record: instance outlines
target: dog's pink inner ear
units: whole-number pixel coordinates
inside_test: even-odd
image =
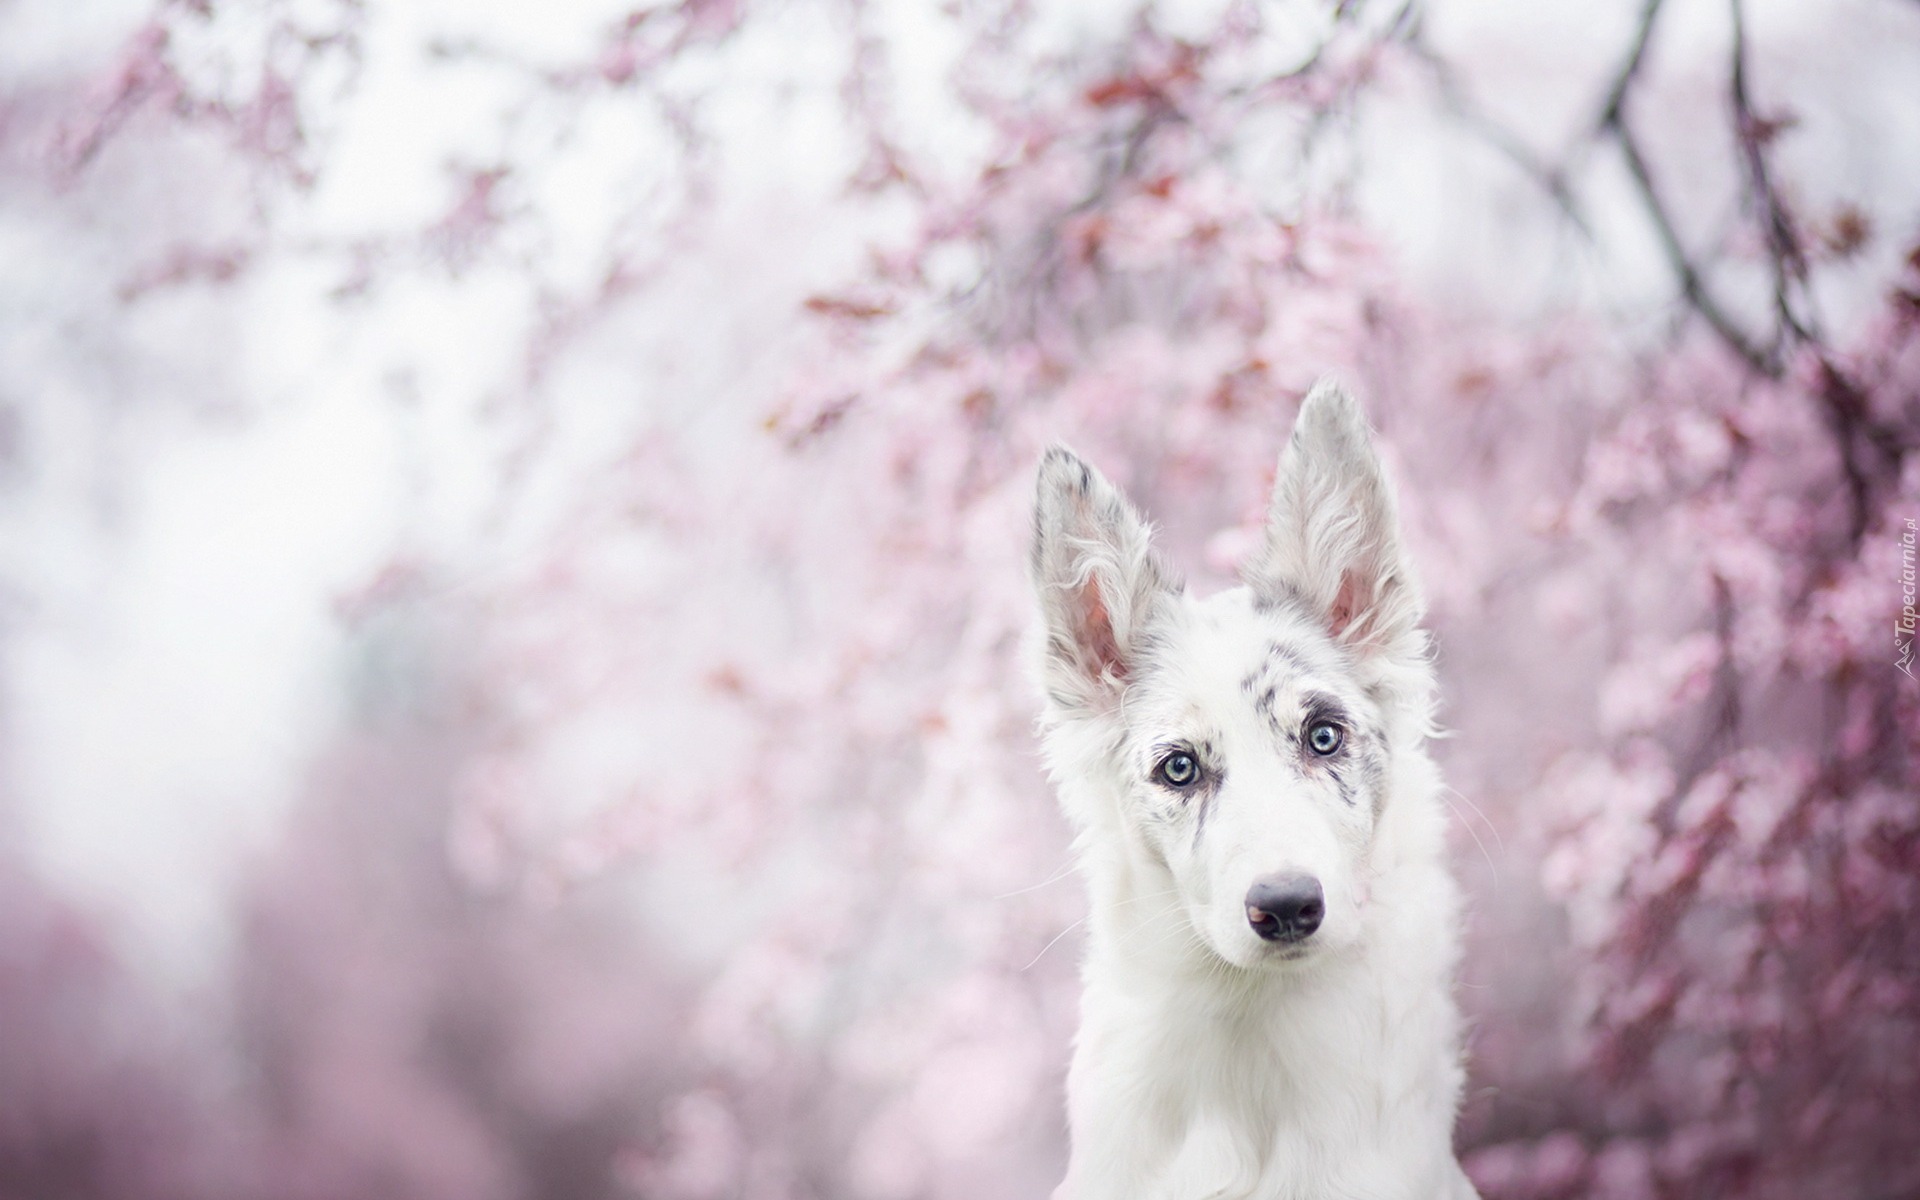
[[[1333,636],[1356,645],[1368,645],[1382,637],[1380,601],[1394,580],[1391,575],[1381,579],[1359,569],[1350,569],[1342,573],[1340,584],[1328,612],[1328,625]]]
[[[1330,630],[1335,637],[1345,637],[1349,628],[1364,611],[1366,605],[1363,585],[1354,571],[1350,570],[1342,573],[1340,584],[1328,615]]]
[[[1086,672],[1096,683],[1105,677],[1123,681],[1127,676],[1127,669],[1114,631],[1110,614],[1097,579],[1090,578],[1078,588],[1075,596],[1077,639]]]
[[[1090,580],[1079,589],[1078,602],[1081,651],[1089,674],[1097,680],[1103,676],[1125,678],[1125,667],[1113,628],[1111,618],[1097,582]]]

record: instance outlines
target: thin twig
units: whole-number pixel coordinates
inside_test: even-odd
[[[1804,293],[1807,282],[1807,260],[1784,201],[1771,176],[1767,158],[1768,146],[1781,127],[1780,121],[1761,118],[1753,108],[1747,84],[1747,47],[1743,0],[1730,0],[1733,39],[1729,89],[1734,118],[1734,133],[1746,171],[1746,184],[1764,235],[1773,277],[1774,305],[1778,326],[1776,333],[1776,355],[1785,350],[1787,341],[1808,342],[1816,340],[1810,326],[1795,313],[1792,297],[1796,288]]]
[[[1634,41],[1610,91],[1597,126],[1600,133],[1615,140],[1688,305],[1706,321],[1720,338],[1755,371],[1776,379],[1784,369],[1778,352],[1766,350],[1732,318],[1711,291],[1701,271],[1683,245],[1670,212],[1655,183],[1642,148],[1627,117],[1627,103],[1645,61],[1655,23],[1666,0],[1646,0]]]
[[[1566,170],[1539,155],[1508,127],[1488,115],[1472,102],[1453,68],[1425,42],[1423,27],[1417,19],[1407,20],[1404,9],[1395,26],[1403,29],[1401,41],[1406,50],[1430,72],[1441,103],[1456,121],[1500,154],[1538,186],[1582,235],[1591,240],[1594,233],[1569,183]]]
[[[1678,280],[1683,298],[1711,326],[1721,339],[1756,371],[1770,377],[1779,377],[1782,369],[1778,361],[1761,348],[1725,311],[1709,290],[1701,274],[1682,244],[1674,223],[1652,179],[1646,160],[1635,136],[1622,120],[1608,126],[1621,150],[1624,159],[1668,260]]]
[[[1601,115],[1599,125],[1603,130],[1621,124],[1626,96],[1639,74],[1650,42],[1652,30],[1664,0],[1646,0],[1637,28],[1636,37],[1627,57],[1616,77]]]

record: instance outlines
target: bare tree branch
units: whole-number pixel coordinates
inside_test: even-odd
[[[1711,291],[1700,268],[1683,245],[1669,208],[1655,183],[1644,152],[1628,120],[1627,103],[1643,67],[1655,24],[1665,0],[1646,0],[1633,44],[1615,77],[1598,124],[1599,132],[1616,142],[1688,305],[1709,324],[1723,342],[1759,373],[1777,378],[1784,369],[1778,346],[1765,348],[1735,321]]]
[[[1724,310],[1708,288],[1702,274],[1682,244],[1672,218],[1654,182],[1638,140],[1622,118],[1606,125],[1619,147],[1670,265],[1678,280],[1683,297],[1727,345],[1755,370],[1770,377],[1778,377],[1783,369],[1776,356],[1760,346]]]
[[[1730,71],[1730,98],[1733,110],[1735,137],[1746,173],[1746,186],[1765,238],[1774,287],[1773,303],[1777,321],[1775,353],[1785,351],[1788,343],[1817,341],[1809,325],[1796,312],[1792,294],[1797,290],[1804,296],[1807,283],[1807,260],[1783,198],[1770,173],[1767,155],[1771,142],[1783,127],[1783,121],[1760,117],[1751,102],[1747,81],[1747,48],[1743,0],[1730,0],[1733,44]]]
[[[1601,130],[1620,124],[1627,93],[1637,78],[1649,46],[1654,23],[1665,0],[1646,0],[1639,22],[1634,42],[1625,61],[1616,76],[1600,119]]]
[[[1401,40],[1408,52],[1431,72],[1438,97],[1451,117],[1508,160],[1543,191],[1582,235],[1592,239],[1592,229],[1568,180],[1566,169],[1540,156],[1515,133],[1474,104],[1454,69],[1426,43],[1423,26],[1417,16],[1407,20],[1405,12],[1395,23],[1404,30]]]

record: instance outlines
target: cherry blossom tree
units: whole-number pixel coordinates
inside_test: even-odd
[[[177,1056],[123,1054],[107,1019],[49,1039],[90,920],[22,866],[22,912],[68,914],[6,929],[9,1086],[0,1178],[85,1194],[759,1197],[1036,1195],[1057,1179],[1080,901],[1032,745],[1024,556],[1031,467],[1049,440],[1067,439],[1145,503],[1196,587],[1224,585],[1251,541],[1293,407],[1322,371],[1354,379],[1393,458],[1434,609],[1473,939],[1462,991],[1476,1028],[1463,1158],[1489,1197],[1889,1196],[1920,1187],[1905,1114],[1920,1109],[1914,910],[1920,870],[1920,692],[1898,664],[1920,489],[1920,224],[1909,186],[1850,196],[1795,144],[1831,134],[1838,102],[1780,65],[1794,37],[1862,55],[1850,81],[1895,78],[1920,52],[1911,11],[1861,0],[1831,29],[1802,10],[1645,3],[1545,134],[1500,86],[1509,48],[1464,36],[1446,4],[1166,5],[1091,15],[1048,4],[679,3],[519,22],[315,0],[252,8],[162,3],[103,67],[44,75],[0,97],[6,209],[77,250],[15,325],[11,394],[101,396],[91,429],[120,428],[119,387],[242,431],[284,397],[391,414],[404,515],[335,600],[351,682],[273,848],[252,864],[218,1017]],[[1492,280],[1424,279],[1406,232],[1458,200],[1394,172],[1429,138],[1461,195],[1496,196],[1516,214]],[[1516,316],[1499,302],[1533,246],[1576,247],[1552,303]],[[101,965],[91,988],[161,1024],[136,977]],[[1898,112],[1846,109],[1871,140],[1896,136]],[[99,431],[102,480],[139,454]],[[22,402],[12,422],[31,446],[49,410]],[[241,364],[210,329],[244,332]]]

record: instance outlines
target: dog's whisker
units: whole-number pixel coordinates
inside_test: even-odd
[[[1087,918],[1082,917],[1064,928],[1050,940],[1026,965],[1021,968],[1022,973],[1032,969],[1046,954],[1057,943],[1075,929],[1086,923]]]
[[[1050,878],[1033,885],[993,897],[997,901],[1009,899],[1036,891],[1071,877],[1075,870],[1075,865],[1070,862]]]
[[[1441,797],[1455,814],[1461,818],[1460,823],[1474,840],[1494,876],[1495,882],[1498,882],[1499,866],[1480,837],[1472,821],[1466,820],[1459,806],[1453,802],[1455,797],[1470,808],[1480,822],[1486,824],[1504,854],[1504,845],[1498,830],[1479,807],[1466,795],[1449,786],[1442,786]]]
[[[1177,887],[1156,892],[1126,897],[1113,902],[1115,907],[1123,907],[1129,905],[1140,904],[1145,902],[1179,896],[1181,891]]]

